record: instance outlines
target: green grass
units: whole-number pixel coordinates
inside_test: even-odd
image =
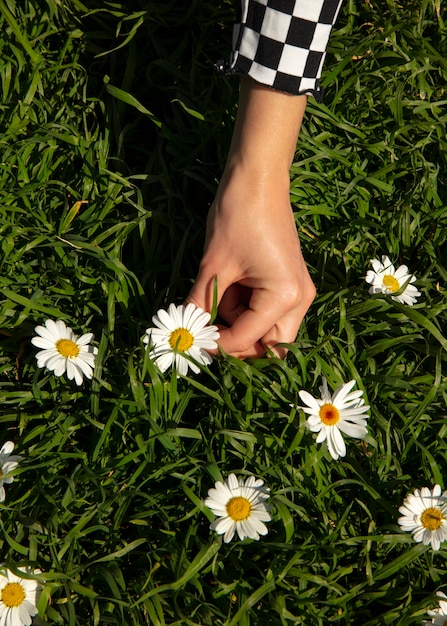
[[[222,79],[213,72],[213,62],[229,56],[233,2],[82,2],[78,0],[0,0],[1,157],[0,176],[0,418],[3,441],[12,440],[23,459],[0,507],[0,560],[11,569],[28,564],[41,570],[42,594],[35,626],[175,625],[236,626],[359,624],[366,626],[420,624],[438,589],[446,591],[446,546],[435,554],[398,529],[398,508],[409,491],[438,483],[446,490],[447,211],[446,166],[447,75],[446,10],[437,0],[407,2],[347,0],[332,36],[323,79],[326,93],[323,105],[310,99],[291,174],[291,197],[304,252],[319,293],[285,362],[273,358],[246,362],[221,357],[198,377],[161,376],[144,353],[141,338],[155,311],[186,296],[197,270],[203,244],[205,217],[226,158],[237,96],[237,80]],[[348,456],[336,462],[305,427],[303,412],[291,407],[302,388],[316,395],[323,375],[332,389],[354,377],[372,408],[365,442],[348,441]],[[203,503],[209,488],[230,473],[261,476],[272,491],[273,517],[267,537],[224,545],[208,528],[213,516]],[[37,367],[31,339],[35,326],[47,319],[62,319],[78,333],[93,332],[99,350],[94,379],[80,388]],[[408,265],[422,294],[413,308],[385,298],[369,296],[364,278],[371,259],[383,254]]]

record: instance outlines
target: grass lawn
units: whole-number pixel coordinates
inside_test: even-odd
[[[284,361],[275,358],[243,361],[221,355],[197,374],[160,373],[141,340],[158,309],[181,303],[196,276],[204,239],[205,218],[225,162],[237,102],[238,80],[218,77],[212,64],[230,55],[233,2],[229,0],[104,1],[87,0],[0,0],[0,236],[0,449],[10,440],[19,459],[4,482],[5,498],[0,504],[0,618],[9,601],[3,583],[11,573],[40,582],[34,626],[184,626],[328,626],[408,626],[429,620],[427,611],[438,606],[436,591],[447,591],[447,543],[424,545],[398,524],[404,499],[418,488],[447,490],[447,9],[440,0],[347,0],[332,35],[323,77],[326,97],[321,105],[310,98],[291,173],[291,198],[300,239],[318,295]],[[216,518],[204,500],[217,481],[226,481],[231,473],[246,481],[252,475],[269,487],[267,534],[258,540],[235,538],[227,543],[209,526]],[[302,391],[318,398],[325,378],[329,394],[352,379],[368,407],[368,433],[363,440],[346,437],[346,456],[335,459],[307,426]],[[81,385],[36,364],[35,327],[61,319],[77,336],[94,333],[90,343],[97,351],[92,380],[85,377]],[[385,254],[395,266],[406,265],[420,294],[412,306],[382,293],[371,295],[364,276]],[[447,526],[447,502],[433,498],[434,528]]]

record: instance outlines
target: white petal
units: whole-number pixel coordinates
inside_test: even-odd
[[[321,402],[314,398],[311,394],[304,390],[300,390],[302,391],[299,391],[299,396],[304,403],[313,411],[318,415],[321,406]]]
[[[161,372],[165,372],[168,368],[172,366],[174,359],[174,353],[172,352],[168,352],[159,356],[155,359],[155,362],[157,366],[160,370]]]
[[[316,439],[316,443],[320,444],[321,443],[325,441],[327,437],[327,431],[330,429],[324,425],[322,425],[322,427]]]
[[[77,339],[77,342],[76,342],[78,346],[84,346],[88,344],[92,341],[94,337],[93,333],[86,333]]]
[[[377,273],[384,270],[384,266],[381,261],[380,261],[377,259],[372,259],[371,258],[370,263],[372,266],[374,271]],[[385,258],[387,259],[389,257],[382,257],[382,259]]]
[[[351,437],[359,439],[364,439],[367,434],[367,427],[356,424],[353,424],[340,420],[337,424],[338,429],[345,434]]]
[[[152,318],[154,324],[159,328],[163,330],[165,329],[172,332],[174,329],[179,327],[168,313],[165,310],[161,309],[157,311],[157,315]]]
[[[338,409],[342,408],[344,400],[348,395],[349,392],[356,383],[355,379],[348,382],[338,387],[334,393],[332,397],[332,403]]]
[[[346,446],[342,436],[336,425],[328,429],[327,438],[327,443],[329,451],[332,457],[337,460],[339,456],[346,456]]]
[[[12,452],[14,448],[15,444],[11,441],[8,441],[4,443],[0,450],[0,454],[5,454],[10,455]]]

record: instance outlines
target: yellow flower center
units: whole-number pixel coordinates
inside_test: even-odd
[[[442,523],[444,519],[442,512],[438,508],[434,507],[430,507],[425,509],[421,515],[421,522],[423,526],[427,529],[432,531],[436,530],[441,527]]]
[[[322,422],[326,425],[330,426],[336,424],[340,418],[340,414],[338,410],[334,405],[330,404],[325,404],[320,407],[319,416]]]
[[[20,583],[15,582],[9,583],[2,589],[1,594],[1,600],[7,608],[12,608],[20,606],[25,599],[26,595],[23,587]]]
[[[400,290],[400,285],[398,281],[394,276],[390,275],[385,275],[382,280],[383,284],[388,290],[392,292],[396,292]]]
[[[67,358],[77,357],[80,351],[78,345],[73,341],[69,339],[60,339],[55,343],[57,351],[64,357]]]
[[[239,496],[230,499],[226,506],[227,513],[230,518],[235,522],[242,521],[246,519],[250,516],[251,510],[251,504],[246,498]]]
[[[178,328],[171,332],[169,339],[169,343],[172,349],[177,351],[184,352],[188,350],[192,346],[194,342],[194,337],[187,329],[183,328]]]

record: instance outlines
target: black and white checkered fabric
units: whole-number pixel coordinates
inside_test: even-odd
[[[321,95],[319,84],[329,37],[343,0],[241,0],[240,14],[233,33],[233,51],[231,61],[224,73],[247,75],[259,83],[281,91],[297,95],[312,94],[319,99]]]

